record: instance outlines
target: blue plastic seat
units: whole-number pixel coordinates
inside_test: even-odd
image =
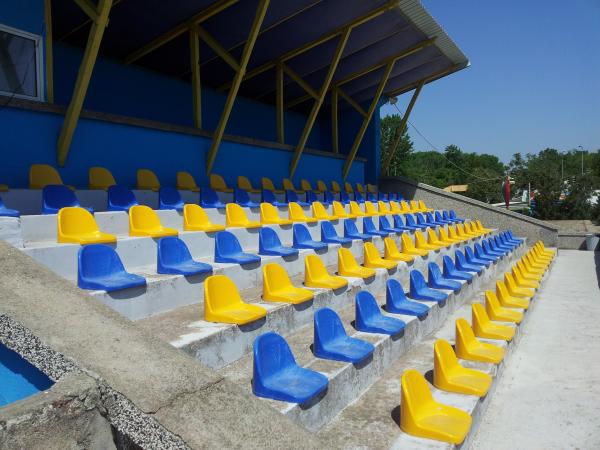
[[[378,194],[378,200],[381,201],[388,202],[389,200],[388,194],[380,192]]]
[[[295,191],[289,189],[285,191],[285,195],[286,201],[287,203],[293,202],[298,204],[301,206],[310,206],[310,204],[299,200],[298,196]]]
[[[321,238],[322,242],[328,243],[347,244],[352,242],[352,239],[346,237],[342,237],[338,236],[336,231],[331,222],[327,221],[321,221]]]
[[[380,230],[377,230],[373,222],[371,217],[364,217],[363,220],[363,233],[372,236],[376,236],[387,237],[389,234],[389,232]]]
[[[414,215],[416,219],[417,225],[422,227],[422,229],[426,229],[431,226],[433,225],[429,223],[428,223],[423,214],[419,213],[415,213],[415,215]]]
[[[374,346],[368,342],[348,336],[338,315],[332,309],[326,308],[321,308],[314,313],[314,341],[313,352],[316,357],[320,358],[354,363],[358,363],[369,357],[374,352]]]
[[[444,302],[447,298],[447,294],[428,287],[422,273],[417,270],[412,270],[410,273],[410,297],[416,300],[421,300],[439,302]]]
[[[408,315],[412,316],[416,316],[421,319],[425,317],[428,313],[429,307],[424,304],[408,300],[400,283],[394,279],[388,279],[386,286],[386,311],[391,313]]]
[[[490,244],[492,247],[492,249],[500,251],[506,254],[510,253],[513,249],[514,247],[511,245],[506,244],[501,240],[500,236],[497,235],[492,238],[490,238]]]
[[[364,204],[365,200],[363,196],[360,192],[356,191],[354,193],[354,201],[359,204]],[[345,195],[348,196],[348,194]]]
[[[461,223],[465,221],[465,220],[466,219],[457,217],[456,213],[454,210],[450,210],[449,213],[449,218],[455,221],[456,222],[461,222]]]
[[[355,328],[359,331],[392,335],[396,335],[403,331],[405,327],[405,322],[399,319],[386,316],[382,314],[377,304],[376,300],[370,292],[366,291],[361,291],[356,294],[355,301]]]
[[[129,189],[123,186],[119,185],[113,185],[108,188],[108,199],[107,204],[108,202],[107,211],[120,211],[129,212],[130,207],[139,205],[139,204],[133,192]]]
[[[435,217],[436,222],[437,222],[443,225],[447,224],[451,223],[453,223],[449,220],[444,219],[441,211],[435,211],[434,215]]]
[[[262,191],[261,200],[263,203],[269,203],[275,206],[287,206],[287,202],[282,202],[278,201],[275,195],[271,190],[267,189],[263,189]]]
[[[251,201],[249,195],[245,190],[238,188],[234,188],[234,202],[243,207],[247,207],[251,208],[260,206],[258,203]]]
[[[332,192],[328,191],[324,191],[324,198],[323,205],[328,204],[326,205],[332,204],[335,200],[335,196]],[[349,203],[349,198],[345,203],[342,196],[340,196],[341,198],[340,202],[345,205]]]
[[[216,192],[212,189],[208,187],[203,187],[201,190],[201,194],[200,205],[204,208],[217,208],[222,209],[226,207],[225,203],[221,202]]]
[[[66,207],[82,207],[74,193],[70,188],[65,185],[46,185],[42,191],[42,214],[57,214],[60,209]],[[91,213],[94,213],[93,208],[83,207]]]
[[[442,211],[442,216],[444,220],[445,220],[449,223],[453,223],[457,222],[457,221],[451,218],[449,213],[447,210],[443,210],[445,211]]]
[[[398,194],[396,193],[389,193],[388,195],[389,201],[397,201],[398,199]]]
[[[484,261],[494,262],[500,257],[498,256],[492,255],[487,253],[484,249],[479,243],[475,243],[474,246],[474,250],[476,258],[477,258]]]
[[[359,232],[353,219],[344,219],[344,237],[352,239],[360,239],[364,241],[371,240],[372,236],[365,234]]]
[[[327,389],[328,385],[327,377],[315,371],[298,366],[288,345],[284,338],[273,332],[268,332],[257,337],[254,342],[253,349],[253,370],[252,389],[255,396],[296,403],[304,403]]]
[[[446,224],[437,220],[432,212],[426,212],[425,214],[426,222],[431,225],[436,226],[442,226]]]
[[[445,255],[443,258],[443,270],[444,278],[451,280],[462,280],[467,282],[472,280],[474,276],[473,274],[467,271],[461,271],[457,269],[452,260],[449,256]]]
[[[78,255],[78,286],[83,289],[113,291],[146,285],[146,281],[144,277],[126,272],[122,262],[115,250],[110,246],[103,244],[91,244],[80,247]]]
[[[517,248],[520,244],[520,242],[510,238],[508,232],[502,232],[500,235],[501,240],[507,245],[512,246],[512,248]]]
[[[311,204],[315,202],[318,202],[319,200],[316,194],[312,191],[306,191],[306,202],[309,204]],[[330,204],[323,201],[324,202],[320,202],[325,206],[327,206]]]
[[[299,251],[293,248],[283,246],[276,231],[268,227],[262,227],[259,231],[259,255],[279,256],[283,257],[288,256],[293,256],[298,255]]]
[[[475,255],[472,248],[467,246],[464,249],[466,260],[469,264],[478,266],[482,266],[489,267],[492,262],[488,259],[487,258],[484,260],[477,257]]]
[[[307,227],[303,224],[293,224],[293,247],[297,249],[310,249],[314,250],[325,249],[329,246],[324,242],[320,242],[313,240]]]
[[[466,256],[459,250],[455,250],[455,256],[456,268],[461,271],[465,272],[480,273],[483,271],[483,265],[472,264],[467,261]]]
[[[404,230],[400,228],[397,228],[391,225],[388,219],[384,216],[380,216],[379,219],[379,228],[380,230],[392,233],[402,233]]]
[[[254,254],[244,253],[238,240],[233,234],[227,231],[222,231],[215,234],[215,247],[214,256],[215,262],[222,263],[234,263],[243,265],[262,261],[260,257]]]
[[[445,279],[438,265],[434,262],[430,262],[428,265],[428,286],[433,289],[442,289],[451,290],[458,294],[462,286],[460,282],[453,280]]]
[[[157,257],[157,273],[162,274],[172,274],[188,276],[202,274],[210,274],[213,270],[211,265],[193,260],[189,250],[184,241],[177,237],[172,236],[159,239],[157,247],[158,248]]]
[[[0,217],[20,217],[20,212],[17,210],[6,208],[1,198],[0,199]]]
[[[377,202],[377,198],[376,195],[370,192],[367,192],[366,195],[367,201],[373,202],[375,203]]]
[[[508,230],[507,232],[510,238],[519,244],[521,244],[523,241],[523,239],[515,237],[513,234],[512,230]]]
[[[481,244],[486,254],[487,254],[493,257],[499,258],[503,256],[507,252],[499,250],[500,249],[495,249],[493,245],[493,241],[490,239],[486,240],[482,240]]]
[[[415,230],[425,230],[429,227],[426,225],[421,225],[416,223],[414,215],[410,214],[405,214],[405,216],[406,226],[411,228]]]
[[[397,229],[404,231],[415,231],[419,228],[408,226],[406,226],[404,222],[402,220],[402,216],[399,214],[395,214],[392,216],[394,220],[394,227]]]
[[[170,187],[161,187],[159,190],[159,209],[164,210],[172,210],[183,211],[184,203],[180,194],[178,190],[174,188]]]

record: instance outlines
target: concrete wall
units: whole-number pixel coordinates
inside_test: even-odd
[[[590,234],[590,233],[577,232],[569,233],[560,232],[558,235],[558,248],[563,249],[585,250],[589,250],[600,251],[600,241],[598,238],[600,235],[596,234],[594,235],[595,237],[592,243],[596,242],[593,249],[588,249],[586,236]]]
[[[379,189],[384,192],[399,192],[407,199],[414,199],[423,200],[427,206],[437,209],[454,209],[460,217],[468,217],[474,219],[480,219],[485,226],[506,230],[511,230],[518,236],[523,236],[533,243],[541,239],[547,246],[558,246],[558,229],[546,222],[535,219],[504,209],[493,206],[467,197],[452,193],[402,177],[386,177],[379,180]]]

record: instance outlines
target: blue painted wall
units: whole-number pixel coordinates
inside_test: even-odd
[[[0,23],[35,34],[43,35],[45,31],[44,14],[44,0],[1,0],[0,5]]]

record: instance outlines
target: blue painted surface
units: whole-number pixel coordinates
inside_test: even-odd
[[[5,25],[35,34],[42,35],[45,29],[44,18],[44,0],[2,0],[0,3],[0,23]]]
[[[43,373],[19,355],[0,343],[0,407],[28,397],[51,387],[55,383]]]

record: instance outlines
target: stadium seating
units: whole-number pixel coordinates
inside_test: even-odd
[[[107,195],[107,211],[118,211],[129,212],[130,208],[139,204],[133,192],[129,189],[120,185],[113,185],[108,188]]]
[[[455,350],[457,358],[473,361],[485,362],[494,364],[498,364],[504,359],[504,349],[496,345],[479,341],[475,336],[471,327],[464,318],[456,319],[455,342]]]
[[[251,193],[260,193],[261,191],[260,189],[256,188],[253,187],[250,181],[247,177],[243,176],[238,176],[237,181],[237,186],[238,188]]]
[[[316,191],[320,193],[324,193],[324,192],[328,191],[327,185],[326,185],[324,181],[320,180],[318,180],[317,183],[317,187]]]
[[[409,295],[411,299],[438,302],[436,303],[444,302],[449,296],[443,292],[428,287],[422,274],[416,270],[411,270],[410,275],[410,291]]]
[[[375,246],[372,242],[364,242],[364,266],[370,268],[380,268],[389,270],[398,268],[398,263],[394,260],[383,259]]]
[[[144,277],[126,272],[122,262],[115,250],[110,246],[102,244],[91,244],[80,248],[78,254],[78,270],[77,279],[78,285],[81,289],[96,290],[104,290],[108,292],[147,285]]]
[[[508,289],[506,285],[501,279],[496,282],[496,297],[500,305],[507,308],[513,308],[528,309],[530,303],[529,299],[512,295]]]
[[[89,189],[92,190],[96,189],[103,190],[107,190],[109,187],[117,184],[111,172],[107,169],[103,167],[90,167],[88,174]]]
[[[471,416],[463,410],[440,403],[434,400],[426,380],[420,373],[415,370],[411,369],[404,372],[401,379],[400,426],[403,431],[414,436],[437,440],[457,445],[462,443],[470,429],[472,422]]]
[[[374,236],[387,237],[390,233],[386,231],[380,230],[378,230],[375,226],[371,217],[364,217],[363,220],[363,233],[370,236]]]
[[[175,210],[180,212],[183,211],[184,203],[180,194],[178,190],[174,188],[162,186],[159,190],[159,209],[164,210]]]
[[[466,271],[461,271],[457,269],[449,255],[443,255],[443,272],[444,278],[451,280],[465,281],[469,282],[474,278],[474,274],[470,272]]]
[[[405,322],[399,319],[383,315],[378,306],[376,300],[370,292],[366,291],[361,291],[356,294],[355,301],[355,328],[359,331],[371,333],[375,333],[386,334],[394,336],[400,334],[405,329]]]
[[[384,240],[384,258],[388,260],[398,261],[402,261],[407,263],[414,262],[414,256],[410,255],[400,252],[395,242],[392,238],[386,237]]]
[[[429,250],[419,249],[416,248],[412,240],[408,234],[402,234],[401,238],[402,248],[402,253],[413,256],[420,256],[424,257],[429,254]]]
[[[515,328],[502,324],[492,322],[489,317],[483,305],[475,302],[472,306],[472,328],[475,336],[480,338],[502,340],[511,341],[515,333]]]
[[[319,200],[316,194],[312,191],[306,191],[306,203],[311,204],[311,205],[314,203],[319,201]],[[323,201],[322,204],[326,206],[329,206],[330,203],[326,201]]]
[[[446,248],[450,246],[450,244],[443,242],[432,228],[427,229],[427,240],[428,244],[435,246],[438,248]]]
[[[401,314],[405,315],[416,316],[421,319],[428,315],[429,307],[424,304],[408,300],[400,283],[394,279],[389,279],[386,284],[386,303],[385,310],[390,313]]]
[[[340,194],[342,191],[338,182],[334,181],[331,181],[331,191],[336,194]]]
[[[137,174],[137,189],[142,190],[147,190],[158,191],[160,187],[160,183],[157,177],[154,172],[148,169],[138,169]]]
[[[315,255],[308,255],[305,259],[305,286],[314,288],[337,289],[345,287],[349,284],[346,279],[339,276],[333,276],[328,273],[326,268],[319,256]]]
[[[189,172],[183,171],[179,171],[176,175],[176,186],[178,190],[184,190],[194,192],[199,192],[200,190],[193,176]]]
[[[253,366],[252,389],[254,394],[261,397],[277,400],[302,404],[326,390],[328,386],[327,377],[315,371],[298,366],[290,349],[284,338],[273,332],[268,332],[257,337],[253,346]]]
[[[323,221],[320,223],[321,227],[321,241],[330,244],[338,244],[342,245],[347,244],[351,244],[353,239],[338,236],[336,231],[331,222],[327,221]]]
[[[268,203],[274,206],[286,206],[287,208],[288,203],[286,202],[282,202],[278,201],[273,192],[273,191],[266,189],[264,189],[260,192],[262,192],[261,197],[261,202],[264,203]]]
[[[372,202],[368,201],[365,201],[364,206],[364,211],[366,216],[376,216],[380,215],[379,211],[375,208],[375,206]]]
[[[64,185],[46,185],[42,190],[42,214],[57,214],[60,209],[66,207],[82,207],[74,193],[70,188]],[[93,214],[93,208],[84,208]]]
[[[157,246],[157,273],[162,274],[169,274],[189,276],[203,274],[209,274],[213,272],[212,267],[208,264],[196,261],[192,257],[188,248],[184,241],[177,237],[172,236],[159,239]]]
[[[217,192],[232,193],[234,188],[228,187],[226,183],[222,176],[212,173],[214,174],[210,174],[209,181],[210,188]]]
[[[355,222],[353,219],[344,219],[344,237],[351,239],[359,239],[364,241],[372,239],[372,236],[365,234],[359,232]]]
[[[9,208],[6,207],[1,198],[0,199],[0,217],[20,217],[20,212],[17,210]]]
[[[226,206],[226,226],[229,227],[256,228],[262,227],[261,222],[249,220],[243,208],[239,205],[235,203],[227,203]]]
[[[231,233],[227,231],[220,231],[215,236],[214,260],[218,263],[230,263],[244,265],[246,264],[259,263],[261,260],[260,256],[255,255],[244,252],[237,238]]]
[[[254,208],[259,207],[259,204],[250,200],[248,193],[244,190],[239,188],[234,188],[233,191],[234,202],[238,205],[244,207],[250,208]]]
[[[29,189],[43,189],[47,185],[60,185],[64,184],[60,175],[56,169],[51,166],[44,164],[32,164],[29,173]]]
[[[380,216],[379,219],[379,229],[382,231],[389,233],[402,233],[403,231],[402,229],[396,228],[391,225],[388,220],[386,216]]]
[[[205,187],[201,190],[200,195],[200,203],[203,208],[213,208],[224,209],[226,206],[226,204],[222,202],[219,198],[217,194],[213,189]]]
[[[288,204],[293,203],[294,203],[302,207],[306,206],[310,206],[309,202],[305,202],[300,200],[296,191],[288,189],[289,190],[285,190],[285,199]]]
[[[495,321],[519,323],[523,320],[523,313],[518,309],[501,306],[496,295],[493,291],[489,290],[485,292],[485,309],[490,319]]]
[[[307,179],[302,179],[300,185],[302,190],[306,192],[321,193],[318,189],[314,190],[311,184],[310,181],[306,180]]]
[[[185,231],[192,231],[215,232],[225,230],[225,226],[223,225],[212,223],[204,210],[201,206],[194,204],[185,204],[183,210],[183,227]]]
[[[92,214],[85,209],[77,207],[67,207],[59,210],[57,218],[58,237],[57,239],[59,243],[95,244],[103,243],[114,243],[117,239],[115,235],[101,232]]]
[[[529,299],[533,298],[535,290],[531,288],[527,287],[521,287],[517,285],[514,279],[511,274],[508,272],[504,274],[504,283],[507,288],[509,294],[514,297],[526,299],[530,300]]]
[[[266,316],[267,310],[261,306],[244,303],[241,298],[237,288],[231,279],[224,275],[212,275],[205,280],[204,285],[204,319],[209,322],[228,323],[243,325],[260,319]]]
[[[329,221],[338,219],[338,217],[333,215],[328,214],[328,213],[322,203],[318,202],[314,202],[313,204],[312,202],[312,207],[313,217],[319,220]]]
[[[415,248],[419,250],[424,250],[428,252],[433,251],[439,250],[441,247],[436,245],[430,244],[427,241],[424,234],[420,231],[416,231],[415,234]]]
[[[433,383],[437,388],[445,391],[481,397],[486,395],[492,383],[492,377],[486,373],[473,369],[461,366],[451,345],[446,341],[442,339],[438,339],[434,345],[434,364]]]
[[[344,207],[340,202],[334,201],[332,203],[333,214],[336,218],[340,219],[353,218],[355,217],[351,214],[347,213]]]
[[[144,205],[137,205],[130,208],[129,213],[129,236],[146,236],[156,238],[168,236],[178,236],[178,230],[172,228],[164,227],[161,223],[159,218],[155,211],[149,207]]]
[[[286,257],[297,256],[299,252],[298,249],[283,246],[275,230],[265,227],[260,229],[259,234],[259,254],[262,255],[277,256]]]
[[[260,203],[260,219],[261,224],[270,224],[287,225],[292,224],[292,220],[281,218],[276,207],[270,203]]]
[[[271,179],[264,176],[261,180],[261,187],[263,190],[266,189],[271,191],[276,194],[280,194],[284,193],[284,190],[278,189],[276,189]]]
[[[363,217],[366,215],[365,214],[360,207],[358,203],[354,201],[350,201],[349,203],[350,207],[350,214],[354,216],[355,217]]]
[[[282,181],[283,189],[287,191],[288,190],[290,190],[298,194],[304,193],[304,191],[300,189],[296,189],[296,188],[293,183],[289,178],[284,178]]]
[[[347,277],[353,277],[365,279],[373,277],[376,273],[375,269],[360,266],[351,251],[346,248],[340,248],[338,251],[338,274]]]
[[[455,250],[455,260],[456,268],[461,271],[466,272],[477,273],[479,274],[483,272],[483,265],[478,265],[467,262],[466,256],[459,250]]]
[[[289,219],[295,222],[301,222],[312,223],[317,222],[317,219],[311,217],[307,217],[304,212],[302,208],[298,203],[294,202],[290,202],[288,205],[288,209]]]
[[[305,225],[301,224],[293,224],[293,247],[299,249],[306,249],[319,250],[328,248],[328,245],[326,243],[313,240],[308,229]]]
[[[457,281],[444,278],[444,277],[438,265],[434,262],[430,262],[428,265],[428,287],[434,289],[452,290],[457,293],[461,290],[462,284]]]
[[[356,364],[364,360],[373,354],[374,350],[373,344],[365,341],[348,336],[337,313],[333,310],[329,308],[321,308],[314,313],[314,341],[313,352],[316,357],[320,358],[353,363]]]
[[[262,297],[264,301],[279,302],[283,302],[295,304],[303,303],[313,299],[315,295],[310,290],[294,286],[284,268],[278,264],[271,263],[263,266],[263,293]]]

